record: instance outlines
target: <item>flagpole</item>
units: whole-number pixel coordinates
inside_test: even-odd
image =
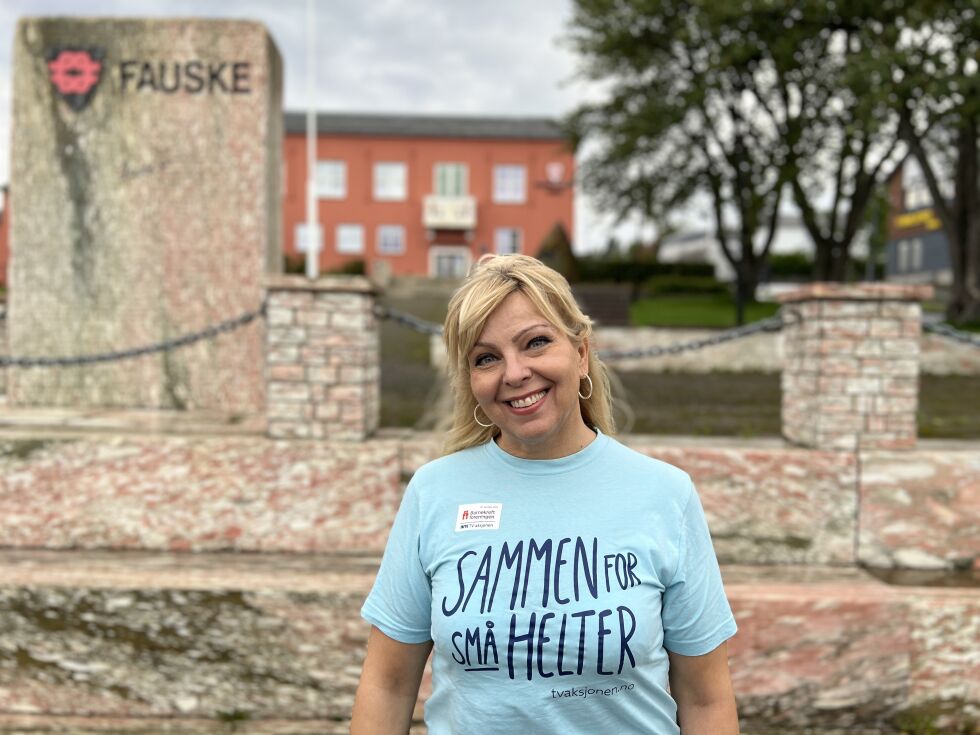
[[[319,275],[319,248],[316,180],[316,165],[317,155],[316,151],[317,133],[316,125],[315,72],[316,57],[315,52],[315,0],[306,0],[307,30],[307,97],[308,107],[306,119],[306,137],[307,149],[306,222],[307,228],[305,272],[308,279],[316,279]]]

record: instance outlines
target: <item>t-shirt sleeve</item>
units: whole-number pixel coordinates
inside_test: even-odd
[[[388,538],[381,565],[372,588],[361,610],[361,616],[391,638],[404,643],[421,643],[431,640],[431,583],[425,571],[420,556],[421,521],[418,492],[411,482],[405,493]]]
[[[694,656],[708,653],[736,633],[737,627],[723,588],[720,571],[701,504],[692,483],[690,495],[683,513],[678,544],[678,561],[677,568],[664,592],[662,612],[665,649],[682,655]]]

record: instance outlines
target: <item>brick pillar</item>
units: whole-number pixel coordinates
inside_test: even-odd
[[[268,310],[267,315],[266,366],[268,435],[272,438],[300,438],[361,441],[374,433],[378,426],[380,395],[380,360],[379,331],[373,311],[376,293],[372,284],[363,277],[323,277],[314,282],[299,276],[276,275],[267,277]]]
[[[782,378],[782,434],[788,441],[813,448],[856,451],[862,449],[914,447],[917,435],[916,418],[918,400],[919,342],[921,331],[921,301],[932,296],[932,287],[900,284],[849,284],[813,283],[781,297],[785,356]]]

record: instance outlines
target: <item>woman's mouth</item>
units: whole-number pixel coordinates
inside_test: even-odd
[[[527,409],[537,404],[541,400],[542,400],[548,391],[547,389],[540,391],[515,400],[507,401],[505,402],[513,408],[518,409]]]

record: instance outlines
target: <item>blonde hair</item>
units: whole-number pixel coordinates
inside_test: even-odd
[[[593,336],[592,321],[578,306],[564,277],[535,258],[523,255],[484,255],[450,299],[443,335],[447,350],[447,363],[453,398],[452,424],[444,444],[446,454],[484,443],[499,433],[497,426],[483,427],[474,421],[474,410],[478,404],[470,389],[470,368],[468,356],[490,315],[508,295],[518,291],[527,296],[547,321],[566,334],[576,347]],[[582,416],[587,425],[610,435],[616,431],[612,415],[610,382],[606,369],[589,345],[588,372],[592,382],[592,391],[588,398],[579,400]]]

